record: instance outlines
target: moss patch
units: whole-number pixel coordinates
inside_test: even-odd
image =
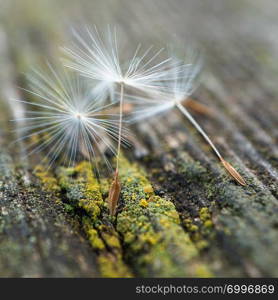
[[[143,171],[134,164],[122,159],[120,164],[121,166],[120,178],[122,183],[122,208],[117,217],[117,230],[122,235],[126,252],[127,259],[134,267],[139,276],[159,276],[172,277],[179,276],[183,277],[190,276],[208,277],[212,275],[208,268],[200,259],[198,250],[191,241],[189,235],[185,233],[180,224],[179,215],[172,202],[155,195],[152,188]]]
[[[107,205],[102,196],[99,183],[94,176],[90,164],[87,162],[82,162],[74,168],[60,168],[58,175],[60,185],[65,192],[70,205],[81,215],[81,224],[92,247],[97,252],[97,260],[99,265],[100,273],[105,277],[131,277],[132,275],[129,269],[123,260],[122,250],[118,234],[115,230],[108,214]]]

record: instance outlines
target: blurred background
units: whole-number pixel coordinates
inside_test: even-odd
[[[228,93],[235,93],[232,84],[237,83],[236,89],[241,93],[245,93],[239,101],[244,101],[246,105],[254,105],[260,97],[259,105],[266,105],[265,100],[261,99],[256,86],[252,89],[246,90],[246,83],[255,77],[276,93],[276,81],[271,79],[277,74],[278,42],[277,34],[278,26],[277,17],[278,5],[275,0],[262,1],[258,0],[215,0],[203,1],[199,0],[149,1],[106,0],[102,1],[40,0],[36,1],[28,0],[0,0],[0,31],[1,75],[0,79],[2,83],[1,94],[1,102],[6,101],[15,93],[20,93],[14,86],[26,87],[24,75],[30,68],[43,63],[47,60],[57,59],[61,56],[60,47],[67,43],[71,35],[71,28],[75,26],[90,25],[96,24],[100,29],[108,24],[116,25],[124,37],[122,48],[130,47],[134,49],[139,41],[148,44],[174,44],[193,45],[202,50],[204,61],[203,81],[214,90],[216,82],[209,73],[213,73],[222,86],[224,80],[228,85]],[[270,97],[267,102],[267,106],[271,106],[277,99]]]

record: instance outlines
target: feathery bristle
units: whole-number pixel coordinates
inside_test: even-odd
[[[32,96],[34,100],[30,101],[16,100],[21,102],[31,109],[26,111],[26,118],[14,120],[26,124],[20,127],[20,139],[22,140],[30,138],[34,140],[34,136],[45,135],[27,146],[28,155],[41,151],[46,151],[46,156],[49,160],[50,165],[59,157],[70,165],[74,162],[81,148],[85,149],[88,154],[90,160],[93,160],[97,154],[101,154],[105,162],[109,165],[99,146],[101,143],[108,147],[115,155],[115,148],[112,143],[112,139],[117,140],[118,124],[118,120],[111,119],[111,115],[107,116],[102,114],[102,111],[114,104],[104,105],[101,98],[92,98],[91,92],[80,78],[66,72],[65,70],[58,72],[48,63],[49,72],[46,73],[41,71],[35,70],[28,76],[30,84],[30,90],[24,90]]]
[[[154,51],[152,46],[143,51],[140,43],[129,60],[121,60],[120,55],[118,39],[116,29],[108,27],[107,31],[100,33],[95,26],[92,30],[87,27],[82,31],[73,30],[74,40],[73,46],[61,48],[66,56],[64,60],[66,66],[93,80],[100,81],[93,92],[107,95],[108,91],[113,94],[113,90],[116,90],[118,84],[122,84],[141,90],[163,89],[163,81],[167,80],[167,77],[173,74],[168,70],[172,69],[175,70],[180,63],[169,57],[159,60],[158,59],[164,49],[162,48],[156,51]],[[114,95],[110,95],[112,99]]]

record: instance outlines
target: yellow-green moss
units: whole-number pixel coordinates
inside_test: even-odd
[[[106,202],[103,199],[100,186],[92,171],[91,166],[88,162],[83,162],[72,168],[61,168],[58,174],[60,185],[66,190],[68,199],[73,206],[80,211],[84,213],[81,220],[83,229],[92,247],[97,253],[97,259],[101,275],[104,277],[131,277],[132,275],[129,269],[123,260],[121,245],[118,234],[112,224],[111,224]]]
[[[198,231],[198,226],[194,224],[193,223],[191,219],[189,218],[185,218],[183,222],[186,228],[189,232],[193,233]]]
[[[204,278],[208,278],[213,277],[213,275],[207,268],[202,265],[198,265],[197,267],[196,265],[196,271],[197,277]]]
[[[211,220],[207,220],[204,222],[204,226],[207,228],[209,228],[213,227],[213,222]]]
[[[39,165],[34,169],[34,175],[38,177],[42,183],[44,188],[48,191],[52,192],[59,192],[60,190],[60,188],[55,177],[52,176],[45,166]]]
[[[200,259],[198,249],[192,242],[189,236],[181,227],[179,215],[171,201],[155,195],[152,187],[143,171],[135,164],[131,164],[122,157],[120,163],[120,178],[122,186],[121,197],[121,209],[115,219],[117,232],[114,228],[108,215],[107,205],[102,196],[107,194],[109,185],[107,180],[101,180],[104,186],[101,193],[99,184],[94,177],[89,163],[83,162],[74,168],[62,169],[59,173],[60,184],[67,192],[67,196],[73,206],[84,211],[86,215],[82,219],[83,227],[90,243],[98,254],[97,258],[102,276],[108,277],[128,277],[132,275],[124,262],[119,233],[125,246],[125,258],[140,276],[200,276],[205,273],[209,274],[208,268]],[[191,223],[191,229],[194,230],[195,225]]]
[[[113,254],[107,253],[105,254],[100,254],[98,257],[98,263],[100,270],[101,273],[103,277],[112,278],[117,278],[121,277],[128,278],[132,277],[132,275],[124,264],[116,264],[112,261],[116,259],[115,258]],[[118,258],[119,261],[122,258]]]
[[[116,249],[121,249],[121,244],[120,246],[119,238],[115,236],[105,233],[102,234],[102,235],[106,243],[109,247],[113,249],[118,248]]]
[[[213,233],[212,229],[213,227],[212,217],[208,207],[204,207],[200,209],[199,214],[199,219],[195,217],[194,221],[189,217],[183,219],[183,224],[188,232],[190,233],[191,238],[195,244],[198,249],[201,250],[205,249],[210,246],[208,240],[212,237]]]
[[[151,185],[146,185],[146,187],[145,185],[143,189],[144,191],[144,192],[148,194],[152,194],[153,193],[153,189]]]
[[[142,207],[147,207],[148,205],[148,201],[147,203],[146,199],[141,199],[139,205]]]
[[[99,237],[97,230],[90,228],[91,229],[87,229],[86,232],[88,236],[90,243],[94,249],[101,250],[105,249],[105,246],[103,242]]]
[[[76,206],[85,210],[87,214],[91,217],[93,221],[97,221],[100,215],[102,207],[104,203],[100,190],[99,184],[94,176],[89,162],[80,162],[76,167],[72,168],[61,168],[59,172],[59,180],[60,184],[64,189],[68,190],[69,198]]]
[[[200,209],[199,213],[201,224],[202,222],[201,230],[205,236],[206,235],[211,234],[211,229],[212,229],[214,225],[212,220],[212,216],[210,212],[208,207],[204,207]]]
[[[209,219],[211,218],[211,214],[209,213],[209,209],[206,207],[202,207],[204,208],[201,208],[199,213],[201,221],[204,222]]]
[[[137,272],[142,276],[197,276],[201,273],[200,270],[206,270],[209,275],[208,267],[199,260],[199,254],[197,249],[191,241],[188,234],[186,234],[180,225],[179,215],[175,208],[174,204],[170,201],[154,195],[153,189],[144,172],[135,164],[131,164],[126,160],[121,157],[120,164],[120,178],[122,185],[122,190],[121,195],[124,206],[117,216],[117,229],[122,236],[126,248],[127,258],[134,266]]]

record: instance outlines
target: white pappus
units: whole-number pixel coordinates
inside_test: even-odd
[[[183,104],[194,91],[196,84],[196,80],[201,68],[201,62],[199,57],[192,57],[192,63],[186,64],[177,63],[178,67],[174,69],[170,69],[169,72],[174,74],[168,78],[174,78],[171,80],[164,80],[164,88],[160,91],[155,90],[146,92],[144,96],[139,96],[127,95],[126,97],[128,102],[132,103],[135,107],[134,111],[129,119],[130,122],[137,122],[143,119],[154,117],[157,115],[165,113],[174,108],[176,108],[186,117],[202,136],[212,149],[229,174],[241,185],[246,185],[245,181],[241,176],[223,157],[213,142],[189,112]]]
[[[45,151],[50,166],[58,157],[65,161],[70,165],[74,162],[78,154],[83,153],[92,161],[97,155],[101,154],[106,163],[109,164],[102,150],[101,144],[110,149],[115,155],[115,148],[111,140],[117,140],[118,124],[118,120],[112,120],[116,115],[109,115],[104,113],[105,110],[115,103],[104,105],[101,98],[93,98],[89,90],[84,81],[74,74],[66,72],[66,70],[56,70],[48,63],[48,72],[37,70],[33,70],[28,76],[30,90],[25,90],[30,96],[31,100],[27,101],[23,100],[15,100],[24,103],[27,107],[24,118],[13,120],[22,124],[19,128],[20,140],[32,139],[27,148],[29,155],[35,152]],[[36,137],[41,136],[41,138],[36,139]]]

